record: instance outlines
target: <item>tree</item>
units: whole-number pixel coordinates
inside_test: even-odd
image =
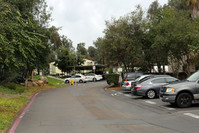
[[[118,20],[114,19],[111,20],[106,22],[106,27],[107,27],[104,31],[105,35],[103,41],[102,41],[104,46],[103,46],[101,51],[105,51],[105,59],[109,66],[118,65],[124,65],[125,71],[132,71],[136,70],[133,68],[138,67],[140,67],[143,62],[142,58],[143,60],[142,42],[143,36],[146,29],[145,26],[146,22],[143,16],[145,14],[139,5],[136,10],[127,15],[123,17],[120,17]]]
[[[28,78],[28,74],[32,72],[33,69],[43,66],[45,56],[43,56],[43,53],[48,54],[48,47],[42,43],[42,39],[46,37],[42,35],[37,32],[38,28],[37,22],[35,22],[31,16],[26,16],[27,20],[23,18],[19,11],[14,8],[13,8],[8,4],[4,2],[0,2],[1,6],[0,14],[2,14],[0,17],[0,23],[1,23],[0,27],[1,31],[0,36],[1,52],[2,50],[1,55],[0,57],[1,61],[0,67],[1,67],[3,71],[2,70],[1,78],[3,82],[7,82],[16,76],[17,75],[13,76],[9,75],[7,78],[6,76],[11,73],[15,73],[18,74],[21,69],[24,69],[26,79]]]
[[[194,27],[196,27],[195,22],[191,20],[189,16],[189,12],[187,11],[182,10],[178,11],[171,8],[166,8],[162,13],[162,19],[159,24],[154,27],[155,32],[156,30],[156,35],[154,39],[154,44],[151,46],[160,49],[159,53],[161,53],[162,54],[158,56],[161,57],[161,55],[165,55],[166,59],[159,59],[163,61],[163,66],[165,61],[166,63],[166,60],[171,59],[171,61],[178,61],[177,63],[178,65],[181,61],[182,62],[184,70],[184,71],[187,75],[191,75],[190,68],[193,50],[190,48],[195,45],[198,49],[198,40],[197,38],[199,34],[198,30]],[[176,70],[173,70],[175,74],[180,69],[176,66]]]
[[[104,42],[104,38],[97,38],[96,42],[95,40],[94,43],[94,44],[96,48],[95,61],[96,61],[100,64],[105,64],[106,51],[105,50],[106,48],[104,47],[106,47]]]
[[[70,39],[67,38],[67,36],[63,35],[61,37],[61,44],[66,47],[70,50],[74,50],[73,43]]]
[[[93,58],[97,57],[96,56],[96,48],[92,46],[89,46],[88,49],[88,55]]]
[[[175,8],[177,10],[189,10],[189,6],[187,4],[187,0],[169,0],[168,2],[168,6],[166,7],[171,8]]]
[[[191,15],[193,18],[197,18],[199,15],[199,0],[187,0],[187,2],[192,12]]]
[[[77,45],[77,52],[80,53],[80,54],[85,56],[86,54],[87,56],[87,49],[85,47],[85,43],[80,43],[78,44]]]
[[[55,65],[63,72],[71,73],[70,72],[74,69],[76,68],[74,67],[81,65],[83,62],[83,56],[81,54],[77,53],[73,50],[71,50],[67,47],[63,45],[57,50],[57,60],[55,61]]]
[[[75,66],[75,55],[71,52],[73,51],[71,51],[66,47],[62,45],[57,51],[57,61],[56,59],[55,65],[57,65],[57,66],[62,72],[66,72],[70,73],[73,69],[73,66]]]
[[[162,7],[158,2],[157,0],[151,3],[147,12],[147,16],[149,20],[150,21],[154,21],[155,18],[156,20],[158,16],[162,9]]]

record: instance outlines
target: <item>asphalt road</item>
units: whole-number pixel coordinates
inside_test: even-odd
[[[15,133],[199,133],[199,104],[194,104],[192,107],[184,109],[180,109],[162,102],[158,99],[149,100],[141,97],[131,96],[130,94],[119,91],[112,91],[103,89],[107,84],[103,81],[99,82],[92,82],[69,87],[56,89],[43,92],[38,95],[26,114],[25,114],[17,128]]]

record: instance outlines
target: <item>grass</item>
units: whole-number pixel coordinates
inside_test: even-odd
[[[0,132],[6,132],[7,128],[11,125],[15,117],[19,111],[29,100],[29,98],[25,97],[18,97],[10,98],[0,97]]]
[[[20,85],[16,84],[16,90],[9,89],[8,87],[0,85],[0,92],[7,94],[18,94],[18,91],[15,91],[21,88],[24,88],[25,90],[25,87]]]
[[[0,85],[0,133],[5,133],[9,128],[12,124],[14,119],[27,104],[28,102],[35,93],[51,89],[63,87],[65,87],[69,85],[62,84],[60,84],[64,82],[53,78],[46,77],[48,78],[48,84],[43,86],[31,87],[26,87],[19,85],[16,84],[16,90],[9,89],[8,87]],[[23,88],[26,90],[23,93],[19,94],[18,89],[20,89]],[[39,76],[34,76],[34,78],[35,80],[39,78]]]

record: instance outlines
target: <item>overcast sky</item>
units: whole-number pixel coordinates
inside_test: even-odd
[[[103,31],[106,27],[105,26],[105,20],[110,20],[112,16],[117,18],[131,12],[131,11],[135,10],[135,6],[139,4],[146,10],[149,6],[154,0],[46,0],[49,7],[53,7],[52,16],[53,20],[50,24],[58,27],[62,27],[62,30],[59,31],[60,35],[64,35],[66,36],[73,41],[73,47],[74,45],[75,49],[77,44],[82,42],[86,43],[86,48],[93,45],[93,41],[95,41],[98,37],[102,37],[103,35]],[[161,5],[162,5],[166,4],[169,0],[158,0]]]

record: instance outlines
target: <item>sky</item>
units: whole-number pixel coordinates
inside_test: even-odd
[[[57,27],[61,27],[61,30],[59,32],[60,35],[64,35],[66,36],[73,41],[73,45],[76,49],[77,44],[80,43],[85,43],[87,49],[89,46],[93,46],[93,41],[97,40],[98,37],[102,37],[104,36],[103,32],[106,27],[105,25],[105,21],[107,20],[111,20],[112,17],[118,18],[127,14],[136,9],[136,5],[141,5],[144,10],[147,10],[149,6],[154,0],[46,0],[48,6],[53,8],[52,13],[52,17],[53,21],[49,24]],[[169,0],[158,0],[161,5],[162,5],[166,4]]]

